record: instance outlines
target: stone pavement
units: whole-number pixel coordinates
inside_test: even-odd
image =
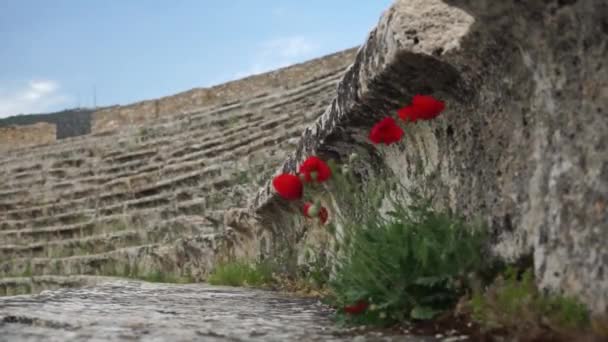
[[[332,310],[315,299],[295,297],[275,292],[253,289],[212,286],[205,284],[165,284],[104,278],[96,285],[88,287],[44,291],[37,295],[25,295],[0,298],[0,341],[199,341],[425,341],[434,339],[408,336],[388,336],[372,333],[358,336],[336,327],[331,318]]]

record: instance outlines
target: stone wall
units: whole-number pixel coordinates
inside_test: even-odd
[[[4,151],[16,148],[39,145],[48,144],[54,142],[56,139],[56,125],[47,123],[36,123],[36,124],[21,126],[16,126],[0,127],[0,151]]]
[[[230,82],[208,88],[198,88],[174,95],[152,100],[148,100],[125,106],[115,106],[98,111],[93,114],[92,133],[116,129],[126,125],[140,124],[148,121],[223,103],[239,101],[243,96],[263,96],[271,92],[287,90],[301,84],[303,80],[310,80],[311,76],[318,77],[322,76],[323,70],[332,70],[348,61],[353,59],[356,49],[350,49],[292,66]]]
[[[357,152],[364,157],[355,172],[371,175],[383,172],[398,180],[408,189],[424,189],[434,192],[437,207],[449,208],[472,218],[482,217],[492,233],[495,253],[509,260],[533,254],[536,280],[541,287],[577,296],[597,312],[608,311],[608,144],[608,25],[608,3],[602,0],[570,1],[532,1],[399,0],[385,13],[338,86],[338,95],[317,122],[306,129],[294,154],[281,167],[282,172],[295,172],[299,163],[312,154],[344,161],[350,153]],[[296,250],[309,239],[312,231],[297,214],[299,204],[286,203],[274,193],[269,182],[259,193],[252,207],[250,229],[255,230],[261,252],[274,252],[286,244]],[[371,145],[366,137],[371,126],[385,115],[392,115],[418,93],[431,94],[446,101],[448,109],[437,120],[405,125],[405,141],[388,147]]]

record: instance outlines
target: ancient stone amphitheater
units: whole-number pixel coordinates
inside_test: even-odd
[[[352,49],[302,64],[207,89],[195,90],[164,99],[103,110],[94,114],[92,134],[19,149],[17,141],[3,143],[5,148],[12,147],[0,156],[0,295],[24,293],[49,288],[87,283],[95,280],[89,275],[109,275],[144,278],[161,274],[177,279],[200,281],[222,252],[228,252],[236,237],[231,227],[224,225],[225,209],[244,208],[248,197],[265,182],[294,147],[305,126],[319,117],[336,94],[336,85],[355,56]],[[155,108],[180,101],[176,107],[160,116],[146,106],[149,102]]]
[[[40,146],[20,148],[4,139],[0,163],[0,296],[89,283],[98,275],[200,281],[217,261],[230,257],[255,257],[287,248],[298,253],[302,244],[314,243],[312,231],[294,209],[272,193],[269,181],[276,171],[294,172],[307,155],[344,160],[353,150],[362,155],[356,173],[389,175],[410,189],[431,188],[437,200],[433,205],[482,219],[490,230],[495,253],[509,260],[533,256],[536,281],[540,287],[577,296],[595,312],[605,313],[608,309],[608,70],[608,4],[605,0],[543,1],[399,0],[385,12],[360,49],[345,51],[282,70],[207,89],[197,89],[171,97],[94,112],[91,135],[49,142],[43,138]],[[378,149],[367,142],[369,127],[420,93],[429,93],[446,101],[448,108],[437,121],[407,125],[405,142]],[[14,131],[11,136],[28,137]]]

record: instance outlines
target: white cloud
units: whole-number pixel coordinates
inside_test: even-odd
[[[66,104],[70,99],[70,97],[60,92],[60,87],[57,82],[50,80],[33,80],[24,85],[11,91],[0,89],[0,117],[5,117],[17,114],[25,114],[40,113],[57,109],[61,106]]]
[[[233,79],[240,78],[273,70],[300,62],[304,61],[305,59],[312,58],[315,53],[319,51],[320,45],[302,36],[293,36],[289,37],[278,38],[266,41],[260,44],[252,62],[250,67],[243,71],[235,73]]]

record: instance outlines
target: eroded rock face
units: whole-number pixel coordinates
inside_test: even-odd
[[[579,296],[597,313],[608,310],[608,248],[608,114],[608,3],[601,0],[569,1],[528,1],[400,0],[385,12],[378,25],[371,33],[338,87],[338,94],[321,118],[304,132],[297,150],[283,165],[280,172],[294,172],[299,162],[312,154],[344,161],[354,151],[365,157],[358,172],[366,174],[389,173],[410,189],[428,188],[436,193],[436,207],[448,207],[468,216],[484,218],[492,232],[496,254],[511,260],[530,254],[534,256],[537,281],[540,286]],[[431,94],[446,101],[448,109],[435,121],[407,125],[403,143],[387,147],[371,146],[367,140],[368,131],[375,122],[387,115],[396,116],[395,111],[418,93]],[[297,204],[288,204],[273,194],[269,183],[259,193],[253,206],[263,228],[258,234],[276,242],[269,250],[277,250],[285,241],[295,249],[305,240],[309,228],[297,215]]]
[[[298,298],[260,290],[210,286],[201,284],[186,285],[156,284],[128,281],[106,280],[94,287],[48,291],[35,296],[0,297],[0,341],[213,341],[351,341],[355,336],[337,328],[330,318],[331,310],[314,299]],[[386,336],[370,333],[356,337],[358,341],[418,341],[435,340],[421,337],[401,336]]]

